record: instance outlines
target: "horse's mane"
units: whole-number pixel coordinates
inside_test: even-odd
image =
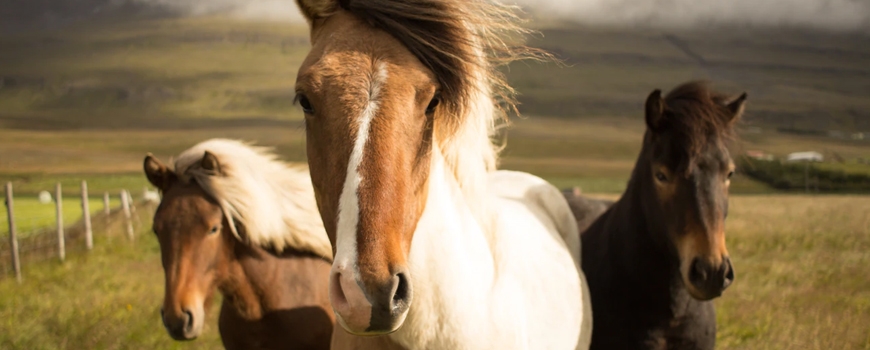
[[[180,154],[175,161],[175,172],[183,182],[195,181],[204,191],[218,202],[229,222],[233,233],[241,240],[246,240],[251,244],[280,252],[288,247],[331,259],[332,250],[318,211],[309,174],[305,166],[290,166],[277,160],[275,155],[265,148],[252,146],[239,141],[223,139],[211,139],[198,144]],[[220,174],[214,174],[202,168],[201,163],[205,150],[214,155],[220,164]],[[235,223],[242,225],[244,237],[239,233]]]
[[[710,143],[729,141],[734,137],[734,124],[732,118],[732,112],[726,107],[729,97],[712,90],[707,82],[699,81],[684,83],[671,91],[664,98],[665,105],[664,124],[660,127],[672,133],[679,148],[686,152],[683,162],[677,165],[678,171],[686,172]]]
[[[442,101],[434,126],[436,142],[445,158],[446,163],[454,174],[466,198],[474,203],[471,208],[480,208],[488,172],[496,169],[500,147],[492,142],[499,125],[507,121],[506,112],[515,111],[514,91],[507,83],[498,67],[518,59],[548,57],[541,51],[531,49],[521,44],[522,37],[530,31],[523,29],[515,7],[487,0],[338,0],[339,7],[358,16],[395,37],[435,74],[440,84]]]

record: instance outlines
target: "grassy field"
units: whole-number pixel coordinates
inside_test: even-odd
[[[737,273],[735,282],[716,303],[719,323],[718,349],[870,349],[870,281],[866,278],[870,264],[870,206],[866,205],[869,197],[849,196],[778,196],[736,196],[732,198],[727,240]],[[7,349],[211,349],[219,347],[214,306],[202,340],[185,343],[174,342],[165,333],[159,319],[163,279],[156,239],[143,231],[134,245],[121,238],[99,236],[92,254],[70,256],[64,265],[48,262],[26,267],[24,284],[18,285],[11,279],[0,280],[0,347]]]
[[[81,194],[81,181],[85,180],[88,184],[88,191],[90,196],[101,196],[107,192],[113,197],[118,197],[121,190],[128,190],[137,198],[142,195],[142,189],[150,185],[141,170],[136,173],[108,173],[100,174],[78,173],[65,174],[45,173],[32,173],[0,174],[0,181],[8,181],[13,183],[13,192],[16,197],[23,196],[35,197],[41,191],[47,191],[54,194],[56,184],[61,183],[63,196],[67,198],[79,198]]]
[[[736,349],[870,349],[870,220],[870,198],[863,196],[751,196],[734,198],[731,203],[727,227],[728,248],[734,262],[736,278],[734,283],[717,302],[719,327],[719,348]]]
[[[163,272],[160,266],[159,247],[153,235],[147,232],[141,232],[138,240],[133,245],[123,237],[96,236],[94,252],[68,256],[65,263],[46,262],[24,267],[24,283],[18,285],[11,277],[0,281],[0,348],[7,349],[209,349],[221,348],[216,325],[216,311],[212,313],[202,338],[195,342],[182,343],[173,341],[164,331],[160,317],[163,289]]]
[[[23,197],[18,197],[14,200],[15,218],[16,227],[19,238],[23,238],[44,228],[56,226],[56,211],[54,202],[46,204],[40,203],[37,198]],[[64,225],[69,225],[79,221],[83,215],[80,198],[63,198],[62,204]],[[92,214],[103,211],[103,201],[102,197],[99,198],[93,197],[89,199],[89,209]],[[6,237],[8,234],[8,221],[4,211],[4,215],[0,216],[0,237]],[[120,200],[117,196],[110,199],[110,208],[118,208],[120,205]]]

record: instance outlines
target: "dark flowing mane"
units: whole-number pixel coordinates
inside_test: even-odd
[[[514,91],[507,83],[496,67],[518,59],[548,57],[541,51],[522,46],[521,39],[529,30],[520,27],[521,20],[516,16],[516,8],[484,0],[338,0],[339,6],[394,36],[434,73],[441,86],[442,102],[450,115],[461,117],[481,79],[485,80],[491,93],[508,109],[514,109]]]
[[[707,82],[695,81],[678,86],[665,96],[665,112],[661,130],[667,130],[678,146],[686,152],[686,159],[679,164],[680,170],[685,171],[690,167],[710,143],[728,142],[734,139],[734,132],[733,113],[726,107],[729,102],[728,97],[712,90]]]

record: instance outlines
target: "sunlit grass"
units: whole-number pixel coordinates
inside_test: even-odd
[[[54,260],[24,266],[24,282],[18,285],[13,278],[0,279],[0,348],[8,349],[221,349],[216,321],[218,312],[210,312],[202,337],[194,342],[175,342],[166,333],[160,319],[160,309],[163,297],[163,275],[158,244],[151,233],[141,232],[135,243],[131,243],[124,237],[95,236],[95,248],[91,253],[70,254],[62,265]],[[218,310],[219,304],[214,304],[213,310]]]
[[[763,196],[732,196],[727,226],[729,250],[737,272],[735,283],[716,302],[719,328],[717,349],[870,349],[867,327],[870,323],[870,281],[866,278],[870,264],[870,210],[868,196],[831,196],[767,195]],[[159,319],[163,279],[157,244],[153,236],[143,231],[132,244],[122,237],[97,235],[94,252],[72,254],[63,265],[52,261],[25,266],[24,284],[19,285],[9,278],[0,280],[0,343],[4,349],[26,349],[219,348],[215,311],[211,313],[203,338],[189,343],[174,343],[165,333]]]
[[[796,196],[756,196],[732,198],[727,225],[727,243],[736,271],[735,283],[716,302],[719,322],[718,349],[870,349],[870,257],[870,196]]]
[[[14,210],[17,235],[20,238],[25,238],[31,234],[37,233],[42,229],[56,228],[56,210],[54,201],[45,204],[41,203],[35,196],[22,196],[14,198]],[[64,198],[62,202],[62,208],[63,222],[65,226],[73,224],[80,220],[83,215],[81,198]],[[103,212],[103,202],[102,198],[90,197],[89,202],[89,211],[93,214]],[[8,222],[5,210],[0,217],[0,236],[4,237],[8,236]],[[110,199],[110,208],[116,209],[120,207],[120,198],[116,196]]]

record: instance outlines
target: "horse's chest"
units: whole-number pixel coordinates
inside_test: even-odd
[[[268,311],[258,320],[247,320],[238,315],[232,306],[224,304],[221,309],[219,324],[221,339],[226,349],[231,350],[253,350],[300,349],[330,349],[330,341],[333,330],[333,321],[322,307],[298,307],[284,310]]]
[[[685,308],[677,315],[666,307],[652,309],[648,308],[617,306],[612,305],[608,308],[600,304],[595,310],[592,345],[591,349],[706,349],[713,349],[715,344],[716,329],[715,316],[712,305],[708,303],[693,303],[689,307]]]

